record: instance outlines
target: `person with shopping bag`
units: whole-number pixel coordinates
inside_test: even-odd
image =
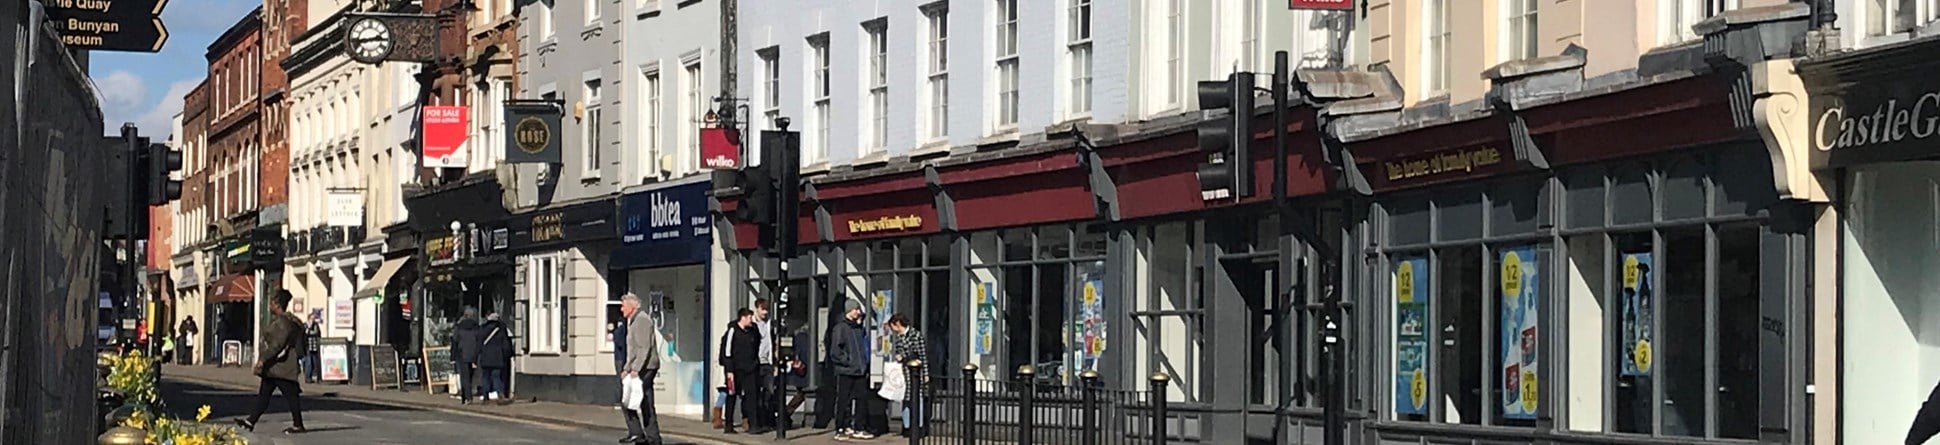
[[[902,436],[908,437],[914,429],[921,429],[926,426],[922,420],[926,418],[926,414],[918,402],[917,393],[910,388],[917,382],[925,380],[923,375],[909,375],[906,365],[911,359],[923,361],[925,368],[929,366],[926,351],[927,342],[916,329],[910,326],[908,317],[900,313],[892,316],[885,325],[891,331],[892,356],[897,363],[885,370],[886,381],[880,394],[885,400],[903,402],[902,416],[903,424]]]
[[[640,299],[636,294],[628,293],[622,296],[621,310],[626,322],[626,361],[622,370],[623,414],[629,434],[619,442],[631,444],[659,444],[663,443],[657,420],[652,391],[653,381],[660,367],[660,357],[658,331],[650,317],[640,309]]]

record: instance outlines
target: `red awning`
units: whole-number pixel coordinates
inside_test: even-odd
[[[251,275],[227,275],[217,280],[216,285],[211,288],[211,292],[207,298],[210,303],[218,303],[249,302],[255,298],[255,278]]]

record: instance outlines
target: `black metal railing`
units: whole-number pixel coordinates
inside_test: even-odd
[[[1039,380],[1033,367],[1021,367],[1015,380],[979,379],[976,366],[963,367],[961,377],[934,376],[926,381],[910,381],[910,390],[915,392],[909,413],[915,428],[908,443],[938,445],[996,443],[1072,445],[1160,444],[1168,437],[1164,419],[1169,418],[1164,395],[1169,378],[1162,374],[1153,375],[1143,390],[1105,388],[1096,372],[1083,372],[1076,385],[1065,385]],[[919,363],[909,363],[909,375],[924,375]]]

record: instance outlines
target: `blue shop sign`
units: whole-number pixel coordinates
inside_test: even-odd
[[[707,197],[711,182],[704,181],[667,188],[624,195],[621,199],[619,212],[621,216],[621,247],[612,257],[610,267],[614,269],[630,269],[705,262],[709,258],[713,244],[712,223]]]

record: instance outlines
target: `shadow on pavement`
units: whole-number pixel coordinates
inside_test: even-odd
[[[210,419],[247,416],[254,409],[257,395],[254,391],[245,391],[231,388],[164,379],[160,386],[163,400],[167,401],[169,412],[180,418],[194,418],[202,405],[211,406]],[[327,396],[320,396],[305,392],[301,401],[305,412],[321,411],[336,412],[383,412],[414,411],[406,409],[346,400]],[[279,394],[274,397],[266,414],[287,413],[288,409],[283,397]]]

